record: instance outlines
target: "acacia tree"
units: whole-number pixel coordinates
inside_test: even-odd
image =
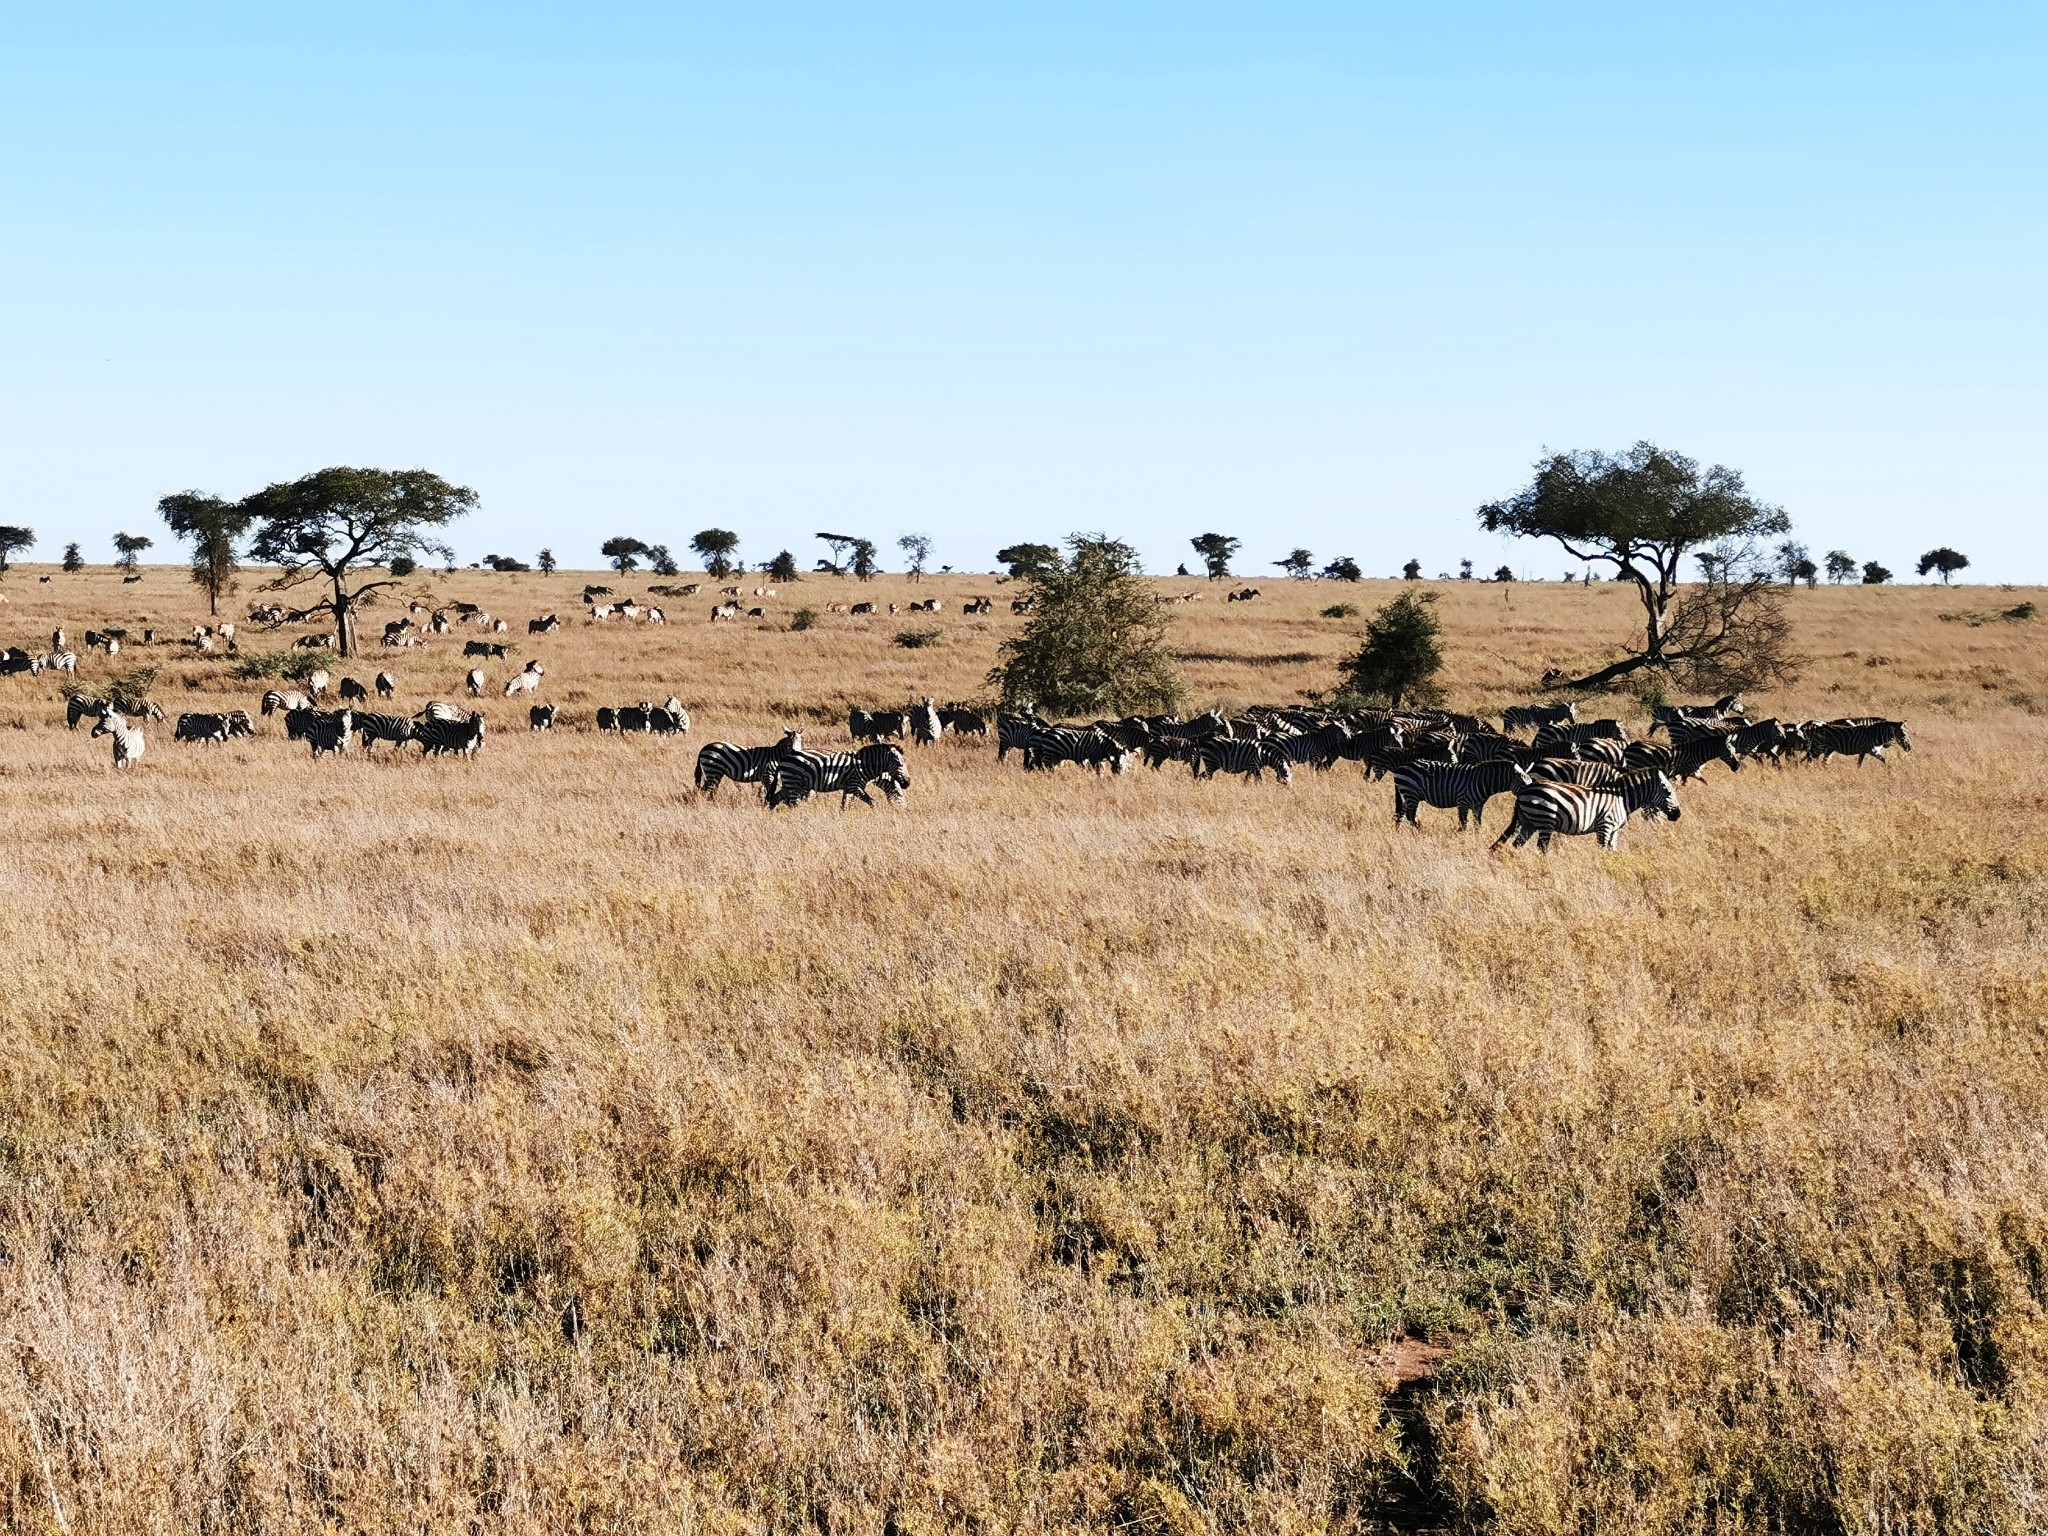
[[[606,540],[600,547],[600,552],[620,575],[637,569],[640,558],[649,552],[648,546],[641,540],[628,536],[616,536]]]
[[[1593,688],[1639,669],[1709,661],[1712,655],[1694,656],[1671,638],[1684,560],[1703,548],[1715,555],[1706,586],[1718,590],[1703,610],[1719,616],[1707,631],[1724,635],[1728,624],[1741,625],[1745,608],[1760,603],[1771,574],[1752,558],[1755,542],[1789,530],[1787,514],[1748,495],[1740,473],[1718,465],[1704,471],[1692,460],[1641,442],[1617,456],[1594,451],[1556,454],[1536,464],[1533,482],[1509,499],[1479,508],[1478,519],[1485,530],[1553,540],[1580,561],[1613,565],[1617,579],[1633,581],[1644,610],[1644,643],[1623,658],[1565,686]],[[1687,635],[1701,634],[1697,624],[1687,624]]]
[[[1216,533],[1205,533],[1189,541],[1204,563],[1208,578],[1212,580],[1229,578],[1231,574],[1229,563],[1241,545],[1241,540]]]
[[[844,575],[850,559],[850,553],[862,540],[857,536],[837,533],[819,532],[813,536],[826,543],[830,552],[828,558],[821,559],[816,567],[818,571],[834,575]]]
[[[1068,541],[1069,554],[1028,577],[1035,607],[1021,635],[1001,645],[999,665],[988,675],[1007,705],[1027,704],[1063,715],[1118,714],[1175,707],[1185,693],[1166,643],[1168,619],[1141,577],[1138,558],[1132,547],[1101,534],[1074,534]]]
[[[369,596],[399,580],[401,565],[409,573],[423,554],[435,554],[452,563],[452,549],[434,537],[435,532],[476,506],[478,494],[422,469],[394,471],[338,466],[267,487],[239,503],[258,529],[249,550],[250,558],[281,568],[267,588],[280,591],[310,581],[325,581],[329,593],[308,612],[326,612],[334,621],[337,652],[343,656],[355,654],[355,614]],[[365,581],[363,575],[380,568],[389,574]]]
[[[849,558],[850,572],[858,579],[864,582],[871,580],[880,570],[876,547],[872,540],[854,539]]]
[[[661,544],[648,546],[646,553],[650,569],[653,573],[664,577],[673,576],[679,573],[678,564],[666,546]]]
[[[1868,585],[1882,585],[1892,580],[1893,574],[1890,569],[1875,561],[1866,561],[1861,568],[1861,583]]]
[[[691,539],[691,547],[705,562],[706,574],[722,580],[735,569],[733,556],[741,541],[739,535],[731,531],[717,528],[709,528],[699,532]]]
[[[1287,557],[1272,563],[1284,570],[1291,579],[1306,579],[1310,574],[1313,563],[1312,553],[1306,548],[1296,547]]]
[[[1941,547],[1927,552],[1920,557],[1916,568],[1917,574],[1923,577],[1933,571],[1938,571],[1945,586],[1949,584],[1954,573],[1968,567],[1970,563],[1966,556],[1951,548]],[[4,569],[4,563],[0,563],[0,569]]]
[[[1404,565],[1402,569],[1402,579],[1409,581],[1415,581],[1421,579],[1423,568],[1419,560],[1410,558]]]
[[[543,575],[551,575],[557,569],[557,561],[550,548],[542,548],[536,558],[536,566]]]
[[[907,561],[907,572],[914,581],[921,581],[929,558],[933,541],[928,535],[917,533],[902,535],[897,541],[897,546],[905,553]]]
[[[1349,556],[1339,556],[1323,568],[1319,575],[1324,579],[1358,582],[1362,579],[1362,571],[1356,560]]]
[[[36,543],[36,536],[32,528],[16,525],[0,525],[0,574],[6,574],[9,561],[13,555],[31,547]]]
[[[1008,574],[1014,579],[1031,579],[1060,565],[1062,555],[1056,546],[1039,543],[1020,543],[1000,549],[996,555],[997,561],[1008,568]]]
[[[1368,620],[1361,648],[1341,664],[1342,691],[1367,699],[1384,699],[1389,708],[1398,709],[1407,701],[1431,703],[1443,695],[1435,680],[1443,662],[1440,625],[1432,608],[1438,594],[1427,590],[1405,592],[1382,607]]]
[[[767,565],[766,573],[777,582],[794,582],[800,579],[796,559],[791,551],[785,550],[778,553]]]
[[[1825,558],[1825,569],[1827,577],[1831,584],[1839,584],[1852,578],[1857,574],[1858,566],[1856,561],[1845,551],[1839,549],[1828,552]]]
[[[220,595],[233,590],[239,563],[236,542],[248,532],[253,518],[241,506],[204,493],[187,491],[160,498],[158,512],[176,536],[191,540],[191,579],[208,593],[210,614],[217,615]]]
[[[141,552],[153,546],[153,540],[146,536],[119,532],[114,536],[113,543],[117,551],[116,566],[130,576],[136,575],[138,559]]]
[[[84,569],[86,564],[80,545],[76,542],[68,542],[65,547],[60,567],[66,574],[74,574]]]

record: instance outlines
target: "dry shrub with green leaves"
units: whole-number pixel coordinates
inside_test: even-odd
[[[1347,766],[1282,787],[1016,771],[979,740],[914,750],[908,806],[778,812],[690,787],[694,742],[595,735],[595,704],[680,693],[704,738],[753,741],[878,700],[969,697],[1021,620],[957,614],[971,579],[805,581],[807,602],[943,596],[945,646],[905,652],[887,624],[833,612],[794,635],[781,609],[750,625],[568,626],[531,642],[563,719],[547,734],[490,691],[491,738],[476,762],[311,759],[276,730],[220,748],[173,746],[160,726],[142,765],[119,780],[44,679],[0,678],[0,772],[12,786],[0,955],[0,1526],[20,1531],[1328,1531],[1419,1524],[1497,1532],[2035,1531],[2048,1442],[2047,796],[2048,667],[2028,625],[1941,624],[1943,593],[1862,587],[1791,594],[1786,608],[1809,666],[1796,691],[1752,699],[1760,713],[1905,715],[1918,749],[1892,766],[1754,768],[1686,789],[1683,823],[1631,829],[1619,854],[1495,855],[1443,815],[1396,829],[1389,790]],[[1443,589],[1444,682],[1456,706],[1497,710],[1639,621],[1626,589],[1521,583]],[[1331,688],[1350,638],[1302,581],[1250,605],[1188,604],[1173,633],[1194,699],[1235,704]],[[99,573],[42,588],[28,569],[8,585],[20,634],[99,616],[179,632],[205,600],[183,582],[138,593]],[[260,688],[196,653],[156,647],[165,708],[252,707]],[[581,577],[454,575],[447,592],[510,617],[573,611]],[[388,658],[404,708],[460,694],[460,633]]]

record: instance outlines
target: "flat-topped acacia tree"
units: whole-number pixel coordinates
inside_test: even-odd
[[[396,582],[394,563],[403,560],[411,570],[423,554],[453,562],[452,549],[435,537],[436,532],[477,505],[477,493],[422,469],[394,471],[338,466],[265,488],[239,503],[257,528],[248,557],[281,570],[267,588],[281,591],[313,580],[326,582],[328,594],[307,611],[328,613],[334,621],[337,651],[343,656],[355,654],[355,614],[371,594]]]

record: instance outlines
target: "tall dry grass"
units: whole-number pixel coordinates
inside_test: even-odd
[[[63,719],[49,680],[0,679],[0,771],[8,829],[0,937],[0,1524],[36,1530],[1307,1531],[1431,1523],[1500,1531],[2023,1531],[2041,1526],[2048,1355],[2048,1068],[2043,1060],[2048,673],[2036,624],[1966,621],[2029,595],[1911,590],[1797,593],[1806,680],[1763,706],[1788,714],[1903,713],[1919,748],[1896,765],[1718,772],[1675,826],[1633,828],[1619,854],[1496,855],[1443,814],[1399,832],[1387,790],[1346,769],[1280,789],[1157,775],[1024,777],[978,742],[914,752],[908,808],[768,814],[743,791],[704,803],[689,785],[695,744],[800,719],[823,741],[843,704],[971,695],[1013,619],[962,620],[953,579],[937,647],[897,649],[890,619],[715,628],[677,601],[668,630],[569,627],[530,643],[567,715],[676,691],[698,717],[688,744],[516,730],[503,702],[476,763],[314,761],[275,732],[225,749],[174,748],[161,726],[131,777]],[[1491,708],[1634,626],[1618,588],[1451,587],[1443,601],[1455,701]],[[1176,634],[1196,696],[1241,704],[1328,686],[1358,624],[1317,617],[1334,589],[1273,583],[1254,605],[1190,604]],[[176,577],[35,579],[13,574],[0,626],[23,644],[56,622],[190,625],[198,608]],[[573,604],[580,577],[436,578],[514,620]],[[155,649],[167,710],[255,699],[222,662]],[[353,667],[394,666],[407,708],[459,689],[459,636]],[[810,580],[772,608],[847,600],[852,588]]]

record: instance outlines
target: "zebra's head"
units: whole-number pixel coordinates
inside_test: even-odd
[[[1909,751],[1913,750],[1911,742],[1908,738],[1906,725],[1902,722],[1887,722],[1891,738],[1904,750]]]
[[[1681,816],[1676,790],[1668,775],[1660,771],[1656,774],[1647,806],[1654,811],[1661,811],[1669,821],[1678,821]]]

